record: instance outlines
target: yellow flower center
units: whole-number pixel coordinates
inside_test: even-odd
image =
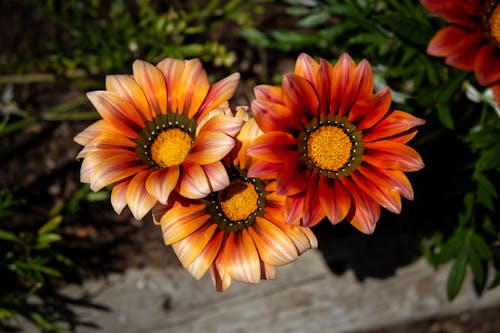
[[[258,200],[259,196],[253,184],[249,182],[246,182],[238,179],[231,182],[231,184],[224,190],[219,193],[219,202],[223,211],[227,218],[234,222],[245,220],[258,209]]]
[[[497,4],[491,13],[491,14],[488,20],[489,22],[489,32],[490,36],[496,40],[498,42],[500,42],[500,6]]]
[[[349,160],[351,156],[352,143],[349,137],[344,131],[344,130],[336,126],[321,126],[310,135],[307,141],[307,155],[318,168],[325,170],[336,171],[343,167]]]
[[[181,164],[185,159],[189,152],[191,147],[191,137],[183,131],[177,128],[172,128],[162,132],[161,132],[155,140],[151,147],[151,156],[154,162],[159,166],[163,168]]]

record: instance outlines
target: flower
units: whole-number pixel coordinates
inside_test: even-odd
[[[480,85],[491,86],[496,102],[500,107],[500,0],[420,0],[421,4],[430,12],[439,16],[451,24],[437,32],[428,45],[427,53],[434,56],[445,57],[445,63],[456,68],[467,71],[474,71]]]
[[[239,80],[239,74],[235,73],[210,86],[207,75],[199,59],[181,60],[166,58],[155,66],[145,61],[137,60],[133,63],[133,75],[111,75],[106,77],[106,91],[94,91],[87,94],[89,99],[103,119],[97,121],[75,137],[75,141],[84,146],[77,159],[84,158],[81,168],[81,182],[89,183],[92,190],[97,191],[110,184],[114,184],[111,195],[111,201],[115,211],[119,214],[127,204],[136,219],[141,219],[158,202],[167,203],[170,193],[177,188],[182,196],[190,198],[203,198],[213,190],[219,190],[229,185],[229,178],[220,160],[235,146],[235,137],[244,121],[216,111],[218,107],[224,107],[235,91]]]
[[[252,165],[252,160],[246,156],[246,148],[251,140],[261,133],[254,120],[248,119],[238,135],[239,144],[225,164],[229,174],[230,184],[224,189],[213,192],[201,200],[191,199],[187,200],[179,197],[172,196],[169,205],[157,205],[153,210],[154,221],[161,225],[165,243],[172,246],[181,263],[196,279],[200,279],[208,270],[217,291],[225,291],[233,280],[249,283],[257,283],[262,279],[273,279],[275,275],[275,266],[290,263],[306,250],[317,246],[317,240],[309,228],[293,225],[287,225],[284,220],[284,212],[285,197],[275,193],[275,183],[255,178],[247,177],[244,167]],[[240,109],[235,117],[241,119],[247,119],[246,112]]]
[[[404,172],[420,170],[424,166],[420,155],[406,144],[416,133],[415,126],[423,124],[423,120],[399,110],[390,110],[391,92],[387,87],[373,94],[374,80],[371,65],[364,59],[357,66],[348,54],[343,54],[334,67],[322,58],[319,64],[306,54],[301,54],[296,62],[294,74],[284,75],[282,87],[263,85],[254,88],[256,98],[251,104],[255,119],[264,134],[255,140],[248,149],[248,155],[261,161],[257,168],[250,167],[248,177],[273,178],[277,172],[277,193],[287,196],[285,207],[286,222],[293,224],[300,222],[303,226],[314,226],[326,217],[334,224],[346,218],[359,230],[368,234],[373,233],[382,206],[397,214],[401,209],[401,196],[413,200],[413,189]]]

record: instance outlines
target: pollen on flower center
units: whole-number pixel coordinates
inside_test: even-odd
[[[348,162],[351,156],[352,143],[348,135],[344,131],[344,130],[336,126],[321,126],[310,135],[307,141],[307,152],[308,156],[317,167],[324,170],[337,171]]]
[[[155,140],[151,147],[151,157],[156,164],[161,167],[167,167],[180,164],[184,161],[190,150],[191,146],[191,136],[180,129],[176,128],[172,128],[165,131],[161,132]]]
[[[259,196],[254,185],[252,183],[243,181],[238,179],[231,182],[231,184],[224,190],[219,192],[219,202],[226,217],[234,222],[244,220],[246,219],[258,209],[258,200]]]
[[[490,7],[488,10],[489,14],[487,23],[488,31],[487,31],[492,39],[498,44],[496,45],[500,44],[500,5],[496,2],[498,1],[493,1],[490,3]]]

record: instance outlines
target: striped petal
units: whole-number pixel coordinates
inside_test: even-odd
[[[167,91],[164,77],[160,71],[153,65],[147,62],[140,60],[136,60],[133,64],[133,75],[135,80],[141,88],[149,104],[152,115],[167,114]]]
[[[294,244],[291,240],[279,227],[263,218],[257,217],[256,221],[252,228],[247,229],[252,237],[261,258],[263,262],[273,265],[283,265],[295,260],[298,256],[297,250]]]
[[[215,259],[219,253],[224,237],[224,231],[220,230],[215,232],[215,233],[210,240],[203,250],[193,261],[189,266],[188,269],[195,279],[200,279],[213,264]]]
[[[191,148],[191,152],[186,159],[202,165],[212,163],[219,161],[227,155],[235,145],[234,139],[227,135],[221,132],[211,131],[204,131],[197,136],[196,140]]]
[[[214,264],[210,268],[210,275],[213,283],[217,291],[221,292],[226,290],[230,285],[232,280],[227,272],[226,267],[224,260],[224,256],[220,254],[216,257]],[[221,249],[220,252],[224,253],[226,249]]]
[[[184,206],[180,205],[174,207],[167,211],[165,215],[161,219],[160,223],[164,238],[165,244],[169,245],[180,241],[192,234],[193,232],[200,233],[200,231],[196,231],[204,225],[210,218],[206,211],[206,206],[202,204],[190,204],[192,205]],[[205,234],[202,231],[201,234]],[[186,267],[190,264],[189,262]]]
[[[262,261],[260,262],[261,272],[261,279],[268,280],[270,280],[275,279],[276,273],[276,267],[272,265],[266,263]]]
[[[496,82],[500,79],[500,56],[498,53],[498,49],[494,44],[489,44],[481,47],[474,65],[474,68],[478,82],[482,85],[487,85]]]
[[[252,283],[258,283],[260,280],[260,274],[261,272],[259,255],[252,239],[247,229],[244,229],[237,233],[231,233],[227,239],[224,254],[224,259],[227,271],[230,277],[241,282]]]
[[[79,153],[76,158],[77,159],[83,158],[90,154],[94,153],[98,151],[103,151],[111,149],[122,149],[125,151],[133,150],[137,145],[135,142],[121,135],[114,133],[107,132],[103,132],[98,135],[94,140],[83,148]]]
[[[416,171],[422,169],[424,166],[421,156],[412,148],[406,145],[388,140],[381,140],[383,141],[369,142],[365,143],[365,151],[362,157],[362,160],[378,167],[388,169],[397,169],[403,171]]]
[[[347,53],[343,53],[340,57],[330,74],[330,80],[329,80],[331,89],[330,92],[330,114],[344,114],[345,110],[341,109],[341,104],[347,94],[351,78],[356,68],[356,65],[352,59]]]
[[[320,203],[328,218],[332,224],[336,224],[344,220],[351,207],[351,198],[341,183],[336,179],[330,179],[326,177],[321,177],[319,183],[319,187],[318,187]]]
[[[358,166],[358,170],[364,175],[368,178],[377,183],[389,189],[398,191],[402,196],[409,200],[413,200],[414,196],[414,192],[411,184],[408,178],[402,171],[398,170],[388,170],[379,168],[365,163],[365,164]]]
[[[357,129],[361,130],[368,129],[378,122],[386,115],[390,108],[392,95],[390,90],[387,86],[371,96],[370,95],[358,100],[354,103],[348,116],[348,121],[356,124]]]
[[[157,64],[157,68],[162,72],[165,80],[167,92],[168,102],[168,107],[167,109],[175,113],[181,113],[183,105],[180,101],[180,94],[179,83],[183,74],[184,70],[185,62],[182,60],[170,58],[166,58]]]
[[[198,134],[202,133],[206,131],[212,131],[225,133],[229,136],[234,137],[239,133],[244,123],[243,119],[240,119],[222,114],[215,116],[211,118],[202,125],[198,133]]]
[[[283,164],[281,171],[278,176],[277,181],[277,193],[283,195],[293,195],[303,191],[307,189],[309,183],[309,179],[305,175],[306,168],[302,160],[297,159],[293,159]]]
[[[194,199],[200,199],[205,197],[211,193],[210,186],[206,175],[202,167],[198,164],[189,161],[185,161],[182,165],[183,169],[182,180],[181,180],[179,193],[183,196],[187,198]]]
[[[281,104],[283,105],[284,103],[282,99],[282,88],[280,87],[269,85],[259,85],[254,87],[254,93],[256,97],[256,99],[261,100],[266,100],[277,104]]]
[[[138,163],[137,156],[121,154],[119,155],[114,155],[101,161],[94,169],[91,178],[90,186],[93,191],[98,191],[108,185],[135,174],[146,168],[146,166]],[[85,160],[89,158],[88,156]]]
[[[247,173],[248,177],[256,178],[269,179],[276,179],[281,168],[281,164],[275,163],[270,163],[265,161],[257,160],[252,160],[252,163],[251,163]]]
[[[259,126],[264,132],[281,131],[295,133],[303,129],[303,124],[299,121],[300,117],[296,114],[295,110],[291,109],[287,106],[266,100],[257,99],[252,101],[251,104],[252,111],[256,121]]]
[[[147,191],[161,203],[166,206],[170,194],[176,186],[179,179],[179,166],[171,166],[171,167],[151,172],[149,176],[146,181],[146,187]]]
[[[185,60],[184,70],[180,80],[181,81],[177,82],[179,91],[179,106],[184,114],[187,114],[188,118],[192,119],[198,112],[210,88],[210,84],[206,73],[199,59]]]
[[[474,70],[476,61],[479,55],[479,51],[484,44],[488,42],[486,35],[481,31],[477,31],[479,32],[469,34],[458,41],[456,46],[452,53],[446,57],[445,62],[447,64],[463,70],[470,71]]]
[[[205,99],[199,110],[198,117],[203,117],[204,114],[221,105],[231,98],[232,98],[235,91],[239,83],[240,77],[240,73],[233,73],[233,74],[215,83],[211,86]]]
[[[304,209],[305,196],[301,195],[295,196],[287,196],[285,203],[285,220],[287,224],[298,225],[303,217]]]
[[[149,169],[138,173],[130,182],[127,188],[126,194],[126,198],[127,204],[134,217],[138,220],[141,220],[153,207],[157,202],[156,198],[149,194],[145,187],[145,183],[150,173]]]
[[[126,198],[126,194],[128,186],[130,183],[130,179],[126,179],[118,183],[113,187],[110,198],[113,208],[117,214],[121,214],[121,213],[127,204]]]
[[[103,119],[119,133],[131,138],[136,138],[139,132],[145,125],[139,114],[132,105],[131,105],[118,95],[114,93],[105,91],[93,91],[86,94],[88,98],[94,106]]]
[[[350,80],[350,83],[346,93],[347,94],[342,97],[342,101],[339,112],[339,115],[343,115],[349,111],[356,100],[364,98],[372,94],[374,86],[374,77],[372,69],[370,65],[366,59],[363,59],[356,67],[354,71],[352,80]]]
[[[319,223],[325,216],[325,212],[322,207],[320,203],[318,192],[318,187],[319,179],[317,178],[317,174],[313,173],[309,179],[307,191],[305,196],[304,207],[304,214],[303,218],[302,225],[307,227],[311,227]]]
[[[305,53],[301,53],[298,58],[295,65],[294,74],[295,74],[304,78],[315,86],[318,70],[319,72],[319,64],[311,57]]]
[[[113,131],[113,128],[109,126],[105,120],[99,120],[94,123],[75,136],[73,140],[82,146],[86,146],[100,134],[109,132]]]
[[[299,255],[303,253],[307,250],[312,248],[316,248],[318,244],[316,237],[310,228],[303,227],[296,225],[292,225],[286,224],[288,225],[277,224],[286,234],[293,242],[297,250]]]
[[[131,76],[127,75],[107,75],[106,78],[106,90],[113,92],[119,95],[136,109],[138,112],[145,120],[150,121],[153,119],[154,115],[152,113],[145,95],[143,91],[136,81]]]
[[[456,47],[458,41],[459,41],[470,33],[469,32],[459,27],[452,25],[450,25],[438,31],[431,40],[427,48],[427,54],[435,56],[445,57],[451,54]]]
[[[407,131],[417,126],[423,125],[425,122],[425,120],[416,117],[406,112],[395,110],[386,118],[374,126],[370,128],[363,132],[363,142],[369,142],[382,139],[389,138]]]
[[[376,223],[378,221],[380,213],[380,206],[375,202],[365,193],[359,190],[357,186],[347,177],[340,179],[352,198],[352,203],[350,211],[347,218],[352,225],[365,234],[371,234],[374,232]]]
[[[211,223],[206,223],[205,225],[195,232],[177,242],[172,244],[172,247],[174,251],[184,267],[188,269],[197,258],[198,258],[209,242],[211,240],[214,233],[217,228],[217,224]]]
[[[297,149],[298,140],[290,134],[278,131],[276,132],[271,132],[265,133],[254,141],[247,150],[247,154],[252,157],[274,163],[281,163],[286,162],[290,159],[295,157],[298,154]]]
[[[283,96],[283,100],[286,106],[294,112],[297,118],[299,118],[303,124],[307,124],[311,118],[318,115],[319,109],[319,101],[312,85],[305,79],[297,75],[291,74],[285,74],[282,85]]]
[[[213,163],[204,165],[201,166],[207,177],[209,181],[210,187],[212,192],[217,192],[229,186],[230,182],[226,169],[223,164],[219,161]]]
[[[400,214],[402,206],[401,202],[401,198],[398,191],[390,187],[385,187],[381,184],[376,182],[369,178],[364,176],[359,172],[355,171],[350,174],[350,176],[357,186],[373,199],[375,201],[383,207],[396,214]]]

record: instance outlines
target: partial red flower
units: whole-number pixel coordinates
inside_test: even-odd
[[[420,0],[421,4],[429,11],[445,20],[451,24],[437,32],[428,45],[427,53],[434,56],[445,57],[445,63],[456,68],[467,71],[474,71],[480,85],[491,86],[496,102],[500,107],[500,1],[496,0],[485,1],[481,0]]]
[[[103,119],[90,126],[75,137],[75,141],[84,146],[77,158],[83,158],[81,169],[81,182],[89,183],[92,190],[97,191],[113,183],[111,202],[116,212],[120,213],[127,204],[136,219],[140,219],[158,202],[167,203],[170,193],[176,188],[182,196],[190,198],[203,198],[215,189],[219,190],[229,185],[229,178],[220,160],[233,149],[235,142],[234,136],[238,134],[243,121],[226,115],[224,110],[218,107],[227,107],[227,100],[232,97],[239,80],[239,73],[234,74],[214,84],[210,84],[206,73],[198,59],[184,60],[166,58],[155,66],[144,61],[136,60],[133,65],[133,75],[111,75],[106,77],[106,91],[94,91],[86,94]]]
[[[285,207],[286,222],[291,224],[300,223],[305,226],[314,226],[326,217],[334,224],[346,219],[359,230],[368,234],[372,233],[379,218],[381,206],[397,214],[402,209],[401,196],[413,200],[413,189],[404,172],[416,171],[424,167],[420,154],[405,144],[416,135],[416,126],[422,125],[424,121],[405,112],[391,109],[391,91],[387,87],[375,93],[373,72],[368,62],[363,59],[357,66],[347,54],[343,54],[335,66],[322,59],[319,64],[306,54],[301,54],[296,63],[295,72],[284,76],[282,87],[263,85],[254,88],[256,99],[251,103],[253,115],[264,134],[255,140],[248,149],[248,155],[260,161],[256,168],[250,166],[248,177],[277,178],[277,193],[287,196]]]
[[[161,225],[165,243],[172,246],[181,263],[198,280],[208,271],[217,290],[222,291],[226,290],[233,279],[244,283],[257,283],[262,279],[273,279],[275,275],[275,266],[290,263],[306,250],[317,246],[317,241],[310,228],[285,224],[284,212],[285,197],[275,193],[275,183],[255,178],[247,177],[245,168],[251,165],[252,161],[245,153],[248,142],[261,133],[254,120],[250,119],[246,123],[238,136],[239,143],[231,157],[225,159],[225,165],[228,171],[230,183],[225,189],[217,190],[200,200],[172,196],[169,205],[157,205],[153,210],[154,221]],[[246,112],[240,109],[235,117],[247,120]]]

